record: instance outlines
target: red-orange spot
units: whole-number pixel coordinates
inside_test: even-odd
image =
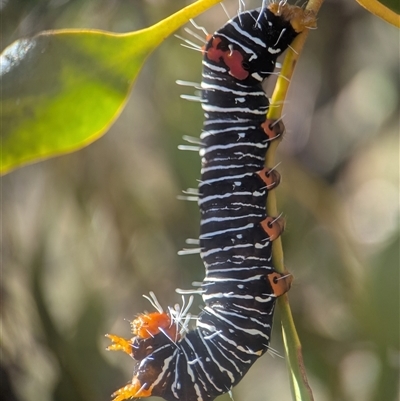
[[[268,274],[267,277],[271,285],[273,292],[273,294],[277,297],[278,297],[286,293],[290,289],[292,281],[293,281],[293,276],[290,274],[283,274],[275,272],[275,273]]]
[[[206,53],[207,58],[216,63],[220,63],[222,60],[229,69],[229,74],[235,78],[241,80],[246,79],[249,75],[248,71],[243,68],[243,55],[237,50],[224,50],[218,49],[218,45],[222,42],[221,38],[217,37],[212,39],[212,42]]]
[[[269,216],[260,223],[263,229],[269,237],[269,240],[272,241],[276,240],[282,233],[284,230],[284,219],[280,217],[278,218],[274,218],[270,216]]]
[[[285,130],[284,124],[280,121],[272,120],[267,119],[264,123],[260,124],[263,129],[269,140],[273,140],[283,135],[283,134]]]
[[[257,173],[264,182],[265,183],[267,188],[270,190],[278,186],[280,182],[280,175],[277,170],[273,169],[265,168],[261,170],[257,172]]]
[[[131,324],[132,328],[132,332],[134,335],[143,339],[146,339],[154,336],[161,332],[165,333],[167,336],[175,341],[177,336],[177,329],[176,324],[173,323],[170,316],[166,313],[154,312],[152,313],[139,315]]]

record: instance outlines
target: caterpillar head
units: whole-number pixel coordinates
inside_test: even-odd
[[[273,14],[277,16],[281,16],[284,20],[289,21],[294,30],[299,33],[306,29],[315,29],[317,25],[316,26],[316,21],[315,12],[301,8],[297,6],[292,6],[281,0],[281,1],[272,3],[267,7]]]
[[[229,77],[249,85],[261,82],[271,74],[274,68],[277,57],[284,51],[297,35],[312,20],[304,17],[305,11],[298,7],[281,4],[273,3],[267,8],[243,12],[226,24],[211,37],[205,48],[205,60],[216,66],[221,72]]]

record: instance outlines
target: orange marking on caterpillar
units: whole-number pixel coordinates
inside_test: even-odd
[[[266,185],[267,189],[271,190],[275,188],[279,185],[281,177],[277,170],[273,169],[265,168],[256,173],[263,181]]]
[[[128,340],[118,336],[110,334],[105,335],[114,343],[109,346],[105,349],[112,351],[121,350],[137,360],[141,360],[153,352],[155,346],[165,341],[179,341],[180,337],[177,326],[172,320],[170,316],[166,313],[155,312],[148,314],[141,314],[136,319],[131,322],[132,332],[135,336],[130,340]],[[159,335],[164,337],[159,337],[154,343],[153,339]]]
[[[176,324],[173,323],[171,317],[166,313],[154,312],[152,313],[139,315],[131,324],[132,328],[132,333],[136,336],[142,339],[146,339],[154,336],[161,332],[165,333],[170,338],[175,340],[177,335],[177,329]]]
[[[243,56],[240,51],[236,50],[224,50],[218,49],[218,45],[222,42],[221,38],[217,37],[218,38],[212,38],[212,42],[211,45],[206,52],[206,57],[210,60],[220,64],[221,59],[229,69],[229,74],[235,78],[242,80],[246,79],[250,73],[243,68]]]
[[[279,217],[280,218],[276,218],[269,216],[267,218],[262,221],[260,223],[264,231],[268,234],[270,242],[271,241],[273,241],[279,237],[283,232],[285,223],[283,218]]]
[[[273,294],[277,297],[278,297],[284,294],[289,291],[290,287],[293,280],[293,276],[289,273],[282,274],[277,272],[269,274],[268,273],[267,277],[272,288],[273,292]]]
[[[283,135],[283,134],[285,130],[284,124],[280,121],[273,120],[267,119],[264,123],[260,124],[263,129],[269,140],[273,140],[278,138]]]

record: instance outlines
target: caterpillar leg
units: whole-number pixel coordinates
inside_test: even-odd
[[[138,379],[134,377],[131,383],[120,389],[116,391],[112,394],[113,400],[111,401],[121,401],[131,399],[131,398],[148,397],[152,395],[150,390],[144,389],[144,385],[141,385]]]
[[[110,334],[106,334],[105,336],[109,338],[112,342],[112,344],[106,348],[107,350],[112,351],[116,351],[120,350],[123,351],[129,355],[133,354],[132,353],[132,345],[131,341],[130,341],[118,336]]]

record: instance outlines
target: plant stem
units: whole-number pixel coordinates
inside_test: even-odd
[[[282,330],[290,378],[293,397],[295,401],[313,401],[313,394],[308,382],[302,355],[301,344],[296,329],[291,311],[287,294],[285,294],[278,299],[278,303],[281,313],[281,320]],[[271,104],[267,117],[268,119],[277,120],[281,118],[283,106],[286,98],[291,78],[307,37],[309,29],[305,29],[294,41],[286,56],[272,97]],[[281,237],[273,242],[272,249],[272,253],[274,266],[277,271],[283,273],[285,272],[283,251]],[[267,205],[267,213],[271,216],[278,216],[278,211],[275,192],[271,191],[268,196]],[[280,141],[278,140],[272,142],[266,156],[266,165],[270,167],[275,166],[275,154]],[[310,0],[306,9],[316,15],[324,0]]]

